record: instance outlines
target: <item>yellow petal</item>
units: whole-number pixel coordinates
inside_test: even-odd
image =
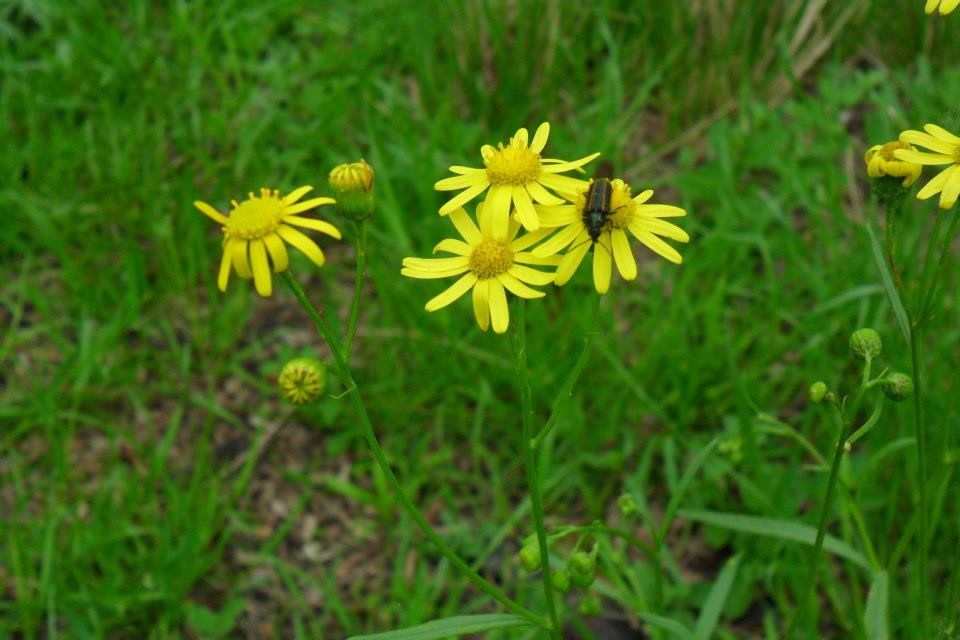
[[[277,234],[270,234],[263,239],[271,259],[274,265],[274,270],[278,273],[284,271],[288,266],[289,260],[285,245],[281,239]]]
[[[542,228],[537,231],[526,233],[522,236],[514,240],[510,243],[510,247],[514,252],[521,251],[538,242],[555,231],[554,229],[544,229]]]
[[[491,317],[491,321],[494,332],[501,334],[505,333],[508,327],[509,321],[509,312],[505,292],[502,284],[496,279],[492,278],[488,279],[489,295],[489,304]]]
[[[448,258],[420,258],[412,257],[404,258],[402,262],[403,267],[427,271],[441,271],[463,267],[469,265],[469,259],[464,256],[459,256]]]
[[[228,218],[219,212],[210,205],[201,201],[194,201],[194,205],[196,208],[219,224],[225,224],[228,222]]]
[[[611,232],[611,239],[613,255],[618,271],[625,280],[634,280],[637,276],[637,266],[629,241],[626,236],[625,232],[621,229],[613,229]]]
[[[263,297],[269,297],[272,292],[272,284],[269,266],[266,253],[266,249],[263,241],[258,239],[250,242],[250,259],[253,272],[255,287],[258,293]]]
[[[225,246],[223,250],[218,276],[218,287],[220,291],[225,292],[229,279],[231,263],[231,253],[228,246]]]
[[[559,173],[571,170],[576,169],[598,157],[601,153],[597,152],[590,155],[571,162],[566,162],[544,165],[541,170],[548,173]]]
[[[532,250],[533,255],[539,257],[545,257],[556,254],[571,244],[584,230],[582,223],[577,222],[569,225],[561,229],[555,234],[543,243]]]
[[[277,233],[284,241],[300,250],[318,267],[322,267],[325,262],[324,254],[317,244],[310,238],[296,229],[286,224],[282,224],[277,228]]]
[[[528,132],[526,128],[520,128],[511,139],[511,144],[515,147],[519,146],[526,147],[528,146]]]
[[[311,186],[302,186],[287,194],[282,200],[282,204],[286,206],[291,205],[299,201],[306,193],[310,192],[314,188]]]
[[[481,214],[481,230],[485,238],[493,238],[502,239],[506,238],[509,221],[510,206],[513,186],[505,185],[495,185],[487,194]]]
[[[466,175],[460,175],[443,179],[435,183],[434,188],[439,191],[459,190],[479,184],[487,180],[486,175],[482,173],[471,173]]]
[[[960,145],[960,137],[959,137],[939,126],[932,124],[926,124],[924,127],[925,131],[937,138],[956,145]],[[960,0],[953,3],[955,7],[960,1]]]
[[[591,246],[589,242],[584,242],[567,252],[562,259],[558,266],[554,282],[557,286],[562,286],[568,282],[582,261],[585,255]]]
[[[439,213],[442,215],[446,215],[459,208],[484,191],[490,184],[485,178],[483,182],[472,186],[463,191],[448,201],[440,208]]]
[[[632,225],[628,228],[641,242],[653,251],[668,260],[677,264],[682,263],[682,258],[676,250],[658,237],[636,225]]]
[[[928,153],[905,149],[898,149],[894,151],[894,156],[898,159],[925,165],[937,165],[950,164],[956,161],[954,157],[949,155]]]
[[[682,217],[686,215],[686,211],[682,208],[671,205],[657,204],[639,205],[638,210],[644,216],[660,218],[671,217]]]
[[[899,139],[903,142],[924,147],[936,152],[949,155],[953,154],[958,145],[954,143],[948,142],[937,138],[930,134],[912,130],[901,132]]]
[[[529,148],[535,153],[541,153],[548,139],[550,130],[550,126],[548,122],[543,122],[537,129]]]
[[[517,216],[524,228],[530,231],[536,231],[540,225],[538,216],[528,193],[523,186],[517,186],[512,188],[512,195],[516,208]]]
[[[632,223],[639,225],[644,229],[653,233],[675,240],[682,242],[689,242],[689,235],[682,229],[672,224],[656,218],[646,218],[639,215]]]
[[[642,204],[646,202],[653,196],[654,192],[651,188],[642,192],[633,198],[634,202],[638,204]]]
[[[928,182],[917,194],[917,199],[924,200],[936,194],[941,192],[944,186],[951,176],[959,168],[955,165],[948,168],[942,171]]]
[[[453,173],[464,175],[468,174],[481,173],[485,173],[486,169],[482,168],[475,168],[459,166],[450,166],[449,170]]]
[[[245,278],[249,278],[253,277],[247,253],[248,242],[244,240],[232,240],[227,246],[231,253],[232,260],[234,267],[240,277]]]
[[[513,294],[521,298],[532,299],[544,297],[545,293],[529,287],[507,272],[498,275],[497,278],[502,285]]]
[[[954,168],[958,170],[953,171],[943,188],[939,204],[940,208],[945,209],[949,209],[955,204],[960,193],[960,169]]]
[[[479,229],[473,220],[462,207],[460,207],[449,212],[449,218],[465,241],[471,245],[475,245],[482,241],[483,237]]]
[[[473,306],[476,319],[479,326],[484,332],[489,328],[490,315],[489,298],[489,280],[478,280],[473,287]]]
[[[318,197],[291,205],[292,206],[284,206],[283,211],[284,216],[292,215],[298,213],[323,205],[332,204],[336,202],[335,199],[328,197]]]
[[[542,185],[537,182],[530,182],[524,185],[532,200],[539,204],[543,205],[556,206],[564,204],[564,200],[548,192]]]
[[[511,266],[507,272],[520,281],[536,285],[545,285],[554,281],[555,273],[539,271],[516,263]]]
[[[601,294],[606,294],[609,289],[612,271],[612,257],[609,239],[609,233],[603,233],[600,237],[594,249],[593,262],[593,278],[596,291]]]
[[[428,312],[435,311],[448,305],[458,299],[470,289],[478,279],[472,272],[464,275],[452,285],[444,291],[426,303],[425,308]]]
[[[585,192],[589,186],[589,182],[566,176],[562,176],[549,173],[541,173],[537,180],[542,185],[554,190],[562,195],[568,196],[571,201],[579,194]]]
[[[468,256],[472,253],[473,247],[469,244],[460,240],[452,239],[444,239],[434,247],[433,252],[434,253],[441,251],[452,253],[461,256]]]
[[[315,230],[325,233],[337,239],[341,239],[342,235],[336,227],[330,223],[325,221],[311,218],[306,218],[298,216],[286,216],[282,219],[284,223]]]
[[[401,275],[417,279],[441,279],[460,275],[469,270],[469,267],[465,265],[463,267],[450,269],[439,271],[430,271],[419,269],[414,269],[405,267],[401,269]]]

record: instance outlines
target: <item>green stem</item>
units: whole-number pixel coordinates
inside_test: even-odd
[[[910,333],[910,344],[912,371],[914,386],[913,392],[918,462],[917,478],[919,493],[919,547],[918,556],[920,580],[921,631],[924,638],[929,637],[927,631],[929,627],[928,560],[927,556],[929,543],[928,524],[927,459],[922,396],[922,388],[920,357],[918,346],[918,327],[913,327]]]
[[[356,234],[355,239],[355,259],[356,265],[354,291],[348,325],[344,343],[344,351],[347,361],[351,359],[351,351],[356,332],[366,264],[367,225],[365,219],[355,223]]]
[[[934,300],[934,295],[938,287],[939,281],[947,266],[951,262],[954,252],[951,250],[952,240],[956,232],[957,226],[960,221],[960,216],[952,214],[951,222],[946,234],[941,244],[940,255],[929,286],[925,291],[923,295],[923,300],[920,309],[920,316],[921,322],[929,316]]]
[[[468,566],[441,538],[418,509],[407,496],[402,486],[392,470],[379,444],[358,386],[354,378],[349,364],[334,332],[323,319],[288,269],[280,274],[294,295],[311,318],[318,331],[327,343],[332,353],[342,382],[346,385],[356,413],[360,420],[364,435],[378,465],[389,483],[402,507],[418,526],[428,539],[444,557],[480,590],[501,603],[506,609],[529,620],[542,628],[550,628],[549,623],[540,616],[511,600],[507,595]]]
[[[570,397],[574,386],[578,380],[590,356],[593,337],[596,333],[596,328],[602,296],[597,295],[595,305],[592,311],[588,330],[584,338],[584,345],[574,367],[570,372],[556,396],[552,405],[551,413],[547,421],[535,437],[529,440],[529,448],[534,449],[538,448],[543,439],[551,432],[560,416],[564,401]]]
[[[523,449],[524,461],[534,526],[536,531],[542,564],[541,570],[544,595],[549,616],[552,623],[552,635],[559,640],[561,630],[556,605],[554,601],[553,589],[549,558],[549,549],[544,521],[541,484],[539,476],[537,459],[539,451],[526,445],[531,441],[533,412],[532,397],[527,364],[526,327],[526,304],[520,299],[517,305],[516,329],[513,342],[516,373],[520,386],[522,411]]]

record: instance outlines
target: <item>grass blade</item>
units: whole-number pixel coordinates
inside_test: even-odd
[[[696,640],[708,640],[712,638],[721,615],[728,596],[733,586],[739,567],[741,557],[737,555],[727,561],[717,578],[702,609],[694,629],[693,636]]]
[[[799,522],[741,514],[717,512],[701,510],[679,510],[678,515],[684,518],[727,529],[755,535],[777,538],[810,545],[815,543],[817,528]],[[870,565],[861,553],[846,543],[828,534],[825,538],[823,546],[824,550],[854,563],[869,571]]]
[[[474,633],[498,629],[530,625],[530,621],[523,617],[511,614],[483,614],[458,616],[429,622],[404,629],[369,635],[353,636],[347,640],[434,640],[458,636],[463,634]]]
[[[874,257],[881,275],[882,283],[894,313],[897,323],[907,343],[909,344],[911,331],[908,317],[897,289],[894,283],[878,239],[871,225],[868,222],[865,226],[869,236]]]
[[[864,622],[867,638],[871,640],[886,640],[890,638],[888,624],[889,577],[886,571],[880,571],[874,578],[868,596],[864,612]]]

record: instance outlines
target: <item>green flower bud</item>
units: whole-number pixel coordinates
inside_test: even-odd
[[[323,363],[313,358],[304,357],[291,360],[285,364],[278,378],[278,384],[285,399],[294,404],[299,405],[309,404],[315,402],[323,392],[326,384],[327,376],[326,369]]]
[[[809,387],[808,395],[809,401],[814,404],[819,404],[823,402],[828,392],[828,386],[822,381],[817,381]]]
[[[890,399],[896,401],[904,400],[912,394],[914,390],[914,385],[912,380],[908,375],[899,372],[895,372],[887,375],[881,383],[881,387],[885,395]]]
[[[638,507],[632,495],[628,493],[624,493],[618,497],[617,504],[623,517],[629,517],[637,513],[638,513]]]
[[[874,330],[870,328],[863,328],[854,332],[850,337],[849,344],[852,355],[858,360],[873,359],[880,355],[882,348],[882,342],[878,333]]]
[[[571,577],[566,569],[556,569],[551,576],[551,582],[553,587],[562,593],[567,593],[570,588]]]
[[[585,593],[578,606],[578,611],[581,615],[591,617],[597,617],[601,615],[602,611],[602,604],[600,598],[594,592],[590,591]]]
[[[373,193],[374,173],[373,168],[362,159],[358,162],[342,164],[335,167],[329,174],[329,184],[336,193],[337,204],[339,208],[347,217],[359,221],[369,218],[374,212],[374,197]]]
[[[595,579],[596,571],[596,560],[594,554],[581,551],[577,551],[568,559],[567,568],[572,584],[583,589],[587,588],[592,584]]]
[[[536,541],[523,545],[518,555],[521,563],[524,568],[531,572],[538,570],[541,564],[541,555],[539,545]]]

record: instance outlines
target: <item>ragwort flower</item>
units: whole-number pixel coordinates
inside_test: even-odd
[[[624,280],[634,280],[637,275],[637,268],[626,230],[653,251],[668,260],[678,264],[682,262],[682,257],[674,248],[662,240],[661,236],[681,242],[689,242],[688,233],[661,218],[686,216],[685,210],[675,206],[660,204],[645,204],[654,195],[651,189],[631,198],[631,187],[621,179],[610,181],[611,193],[608,213],[595,244],[591,236],[584,212],[588,187],[572,198],[572,204],[539,207],[541,223],[544,227],[563,227],[554,235],[532,251],[535,256],[547,256],[568,249],[557,267],[555,284],[562,286],[570,279],[588,251],[593,250],[593,277],[596,291],[603,295],[609,290],[613,261]]]
[[[960,0],[927,0],[925,10],[926,14],[932,14],[939,6],[939,13],[943,15],[950,13],[960,4]]]
[[[898,138],[903,142],[930,149],[932,153],[906,149],[898,149],[894,151],[895,159],[925,165],[950,165],[929,181],[917,194],[918,199],[924,200],[940,192],[939,208],[948,209],[953,206],[960,194],[960,138],[936,125],[928,124],[923,127],[926,133],[913,130],[903,131]]]
[[[488,215],[485,206],[478,206],[479,228],[461,206],[449,213],[449,217],[464,240],[444,239],[433,250],[450,253],[455,257],[422,259],[410,257],[403,260],[402,275],[415,278],[431,279],[461,276],[454,284],[426,303],[425,310],[433,312],[450,304],[472,289],[473,306],[478,325],[485,332],[491,324],[495,332],[501,335],[508,329],[509,319],[506,292],[528,299],[544,297],[544,293],[526,285],[546,285],[554,280],[554,273],[541,271],[525,265],[543,265],[554,266],[560,261],[557,256],[537,257],[525,250],[546,236],[551,230],[541,230],[516,237],[520,226],[519,222],[500,216]]]
[[[865,152],[865,160],[868,176],[872,178],[880,178],[886,176],[897,178],[903,178],[902,186],[906,188],[911,186],[920,177],[922,170],[922,165],[914,162],[910,162],[896,158],[894,152],[899,149],[916,151],[915,147],[905,142],[899,140],[880,145],[875,145]]]
[[[532,141],[528,142],[528,131],[524,128],[519,129],[506,146],[500,143],[497,148],[485,144],[480,150],[486,168],[451,166],[450,171],[459,175],[438,181],[434,187],[441,191],[464,189],[441,207],[440,214],[445,215],[464,205],[489,188],[484,203],[488,215],[508,219],[513,202],[517,217],[528,232],[539,229],[539,223],[533,203],[552,205],[561,204],[561,200],[546,190],[551,189],[560,192],[573,192],[585,185],[583,181],[557,174],[579,168],[600,155],[595,153],[572,162],[542,158],[541,154],[549,135],[549,123],[543,122],[537,130]]]
[[[323,252],[312,239],[295,228],[295,226],[317,230],[340,240],[341,235],[338,229],[328,222],[296,215],[318,206],[335,203],[334,198],[320,197],[302,201],[299,200],[314,187],[303,186],[280,198],[278,190],[261,189],[259,197],[249,192],[249,199],[241,203],[232,199],[232,210],[226,217],[204,201],[195,201],[194,205],[203,213],[224,227],[223,253],[218,276],[218,286],[221,291],[226,290],[232,265],[240,277],[254,280],[257,292],[264,297],[271,296],[272,286],[268,256],[276,273],[284,271],[288,265],[287,243],[299,249],[319,267],[326,261]]]

